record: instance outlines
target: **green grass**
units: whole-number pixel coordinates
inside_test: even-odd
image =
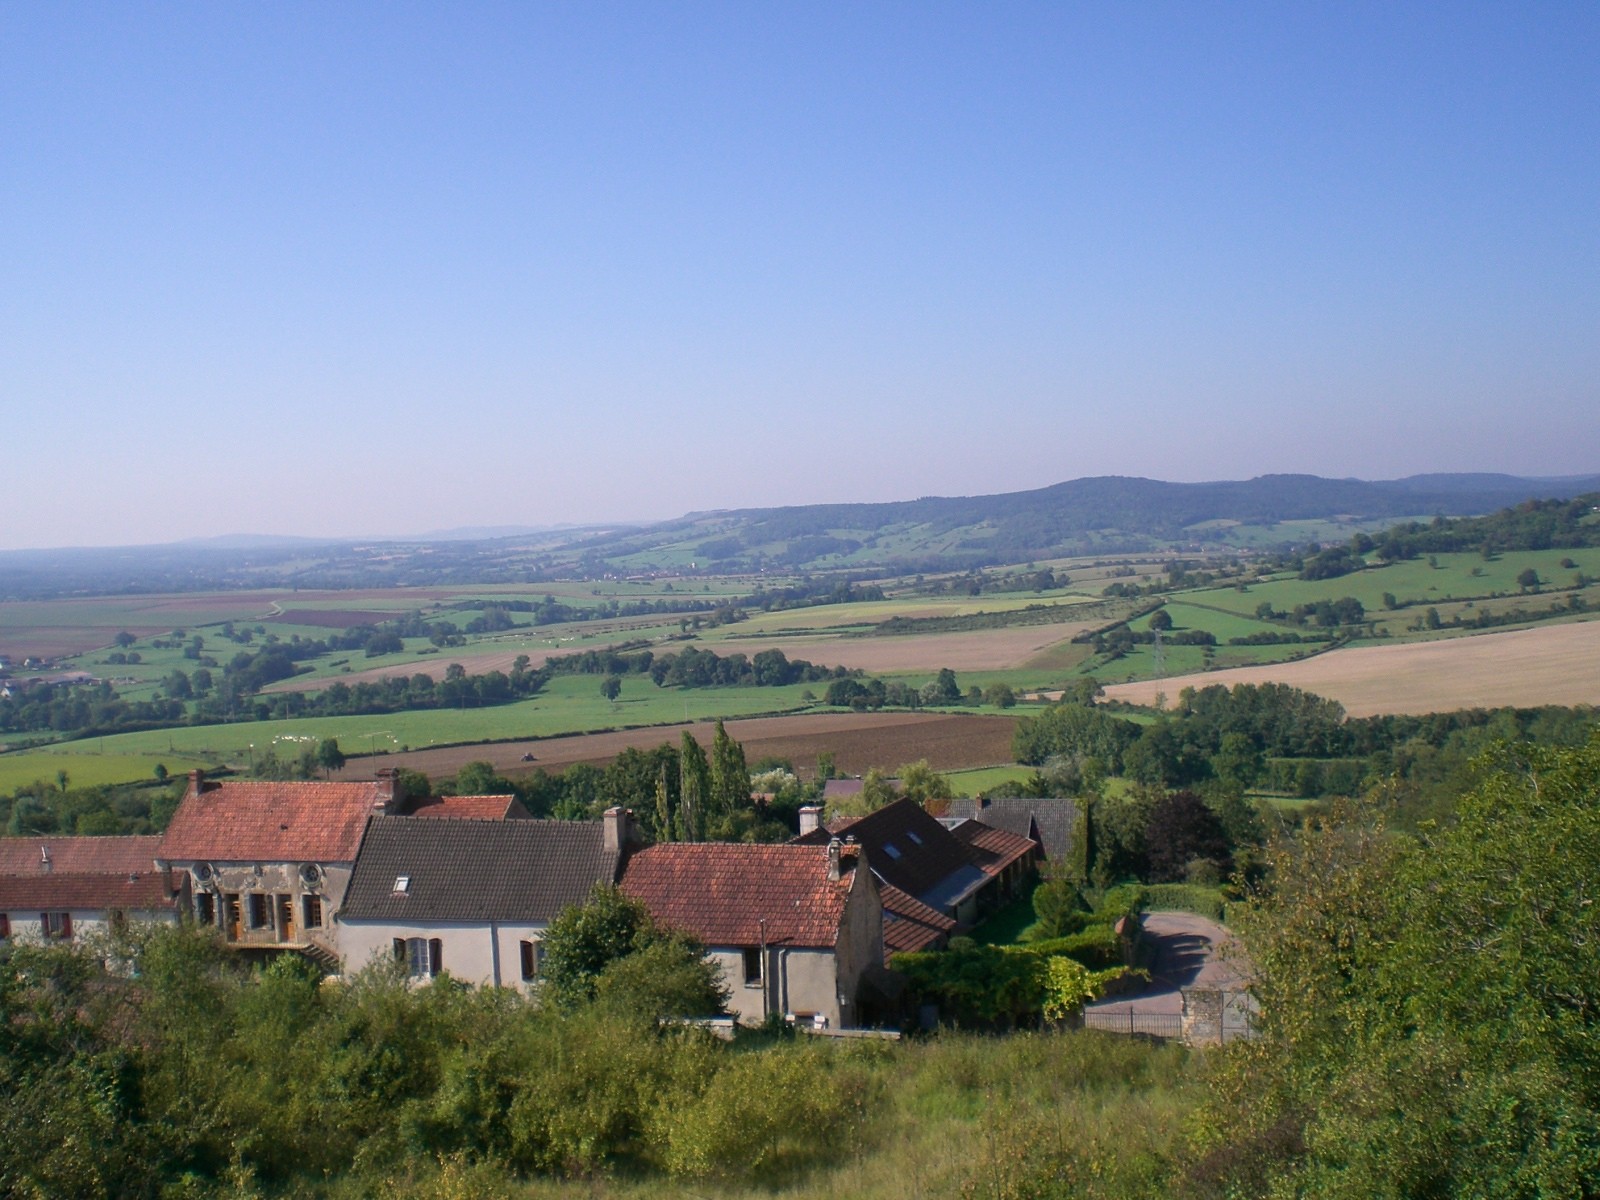
[[[64,762],[106,754],[108,763],[122,761],[127,773],[103,783],[148,777],[158,759],[176,771],[171,758],[177,754],[244,767],[257,754],[271,747],[281,756],[297,755],[304,742],[335,737],[347,754],[417,749],[432,745],[541,737],[564,733],[799,710],[810,706],[802,698],[806,684],[779,688],[660,689],[644,677],[628,676],[615,706],[600,695],[597,676],[555,678],[542,693],[529,700],[491,708],[416,711],[383,715],[325,717],[193,727],[132,733],[61,743],[51,748],[0,755],[0,777],[51,779]]]
[[[950,772],[946,774],[956,795],[972,797],[1008,782],[1022,782],[1031,776],[1035,768],[1018,765],[1007,765]],[[1014,714],[1019,710],[1008,710]]]
[[[195,768],[211,766],[216,761],[212,758],[181,753],[124,753],[109,749],[103,753],[93,750],[94,742],[69,744],[75,747],[89,747],[85,750],[42,750],[19,754],[0,755],[0,793],[14,793],[18,788],[41,782],[56,787],[58,770],[68,771],[70,787],[78,788],[153,779],[157,765],[163,765],[174,777]]]
[[[974,928],[970,936],[979,944],[996,945],[1021,945],[1037,922],[1030,890],[998,910]]]

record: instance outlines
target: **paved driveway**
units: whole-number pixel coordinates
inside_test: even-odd
[[[1086,1006],[1086,1011],[1113,1013],[1182,1014],[1181,988],[1199,986],[1223,989],[1240,986],[1247,975],[1236,965],[1243,950],[1228,929],[1206,918],[1184,912],[1151,912],[1144,915],[1143,924],[1151,982],[1145,988]]]

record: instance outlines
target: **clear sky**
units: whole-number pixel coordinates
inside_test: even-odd
[[[1593,3],[682,4],[18,3],[0,5],[0,547],[125,544],[241,532],[343,536],[677,515],[695,509],[1009,491],[1100,473],[1199,481],[1289,471],[1376,479],[1443,469],[1562,475],[1600,470],[1600,6]]]

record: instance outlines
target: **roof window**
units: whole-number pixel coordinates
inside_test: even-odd
[[[397,894],[408,894],[411,878],[409,875],[398,875],[395,880],[394,891]]]
[[[901,852],[892,844],[886,842],[883,846],[884,851],[893,859],[898,860],[901,856]]]
[[[919,836],[914,831],[906,831],[906,836],[915,844],[919,846],[923,844]]]

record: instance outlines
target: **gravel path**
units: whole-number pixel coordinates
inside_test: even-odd
[[[1240,968],[1242,949],[1227,928],[1206,918],[1184,912],[1153,912],[1145,914],[1143,925],[1152,980],[1145,988],[1086,1006],[1086,1012],[1117,1013],[1181,1014],[1182,1006],[1181,988],[1195,986],[1225,987],[1240,985],[1247,976]]]

